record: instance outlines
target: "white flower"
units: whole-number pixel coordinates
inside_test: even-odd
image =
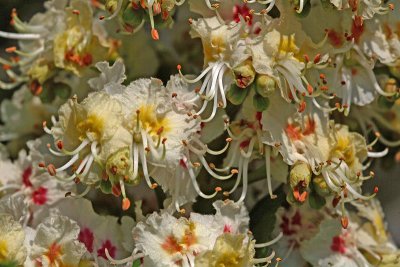
[[[12,215],[3,213],[0,213],[0,265],[6,266],[9,264],[17,266],[23,266],[25,260],[27,256],[27,251],[24,245],[25,235],[24,230],[18,222],[14,220]]]
[[[242,35],[245,26],[243,21],[238,23],[234,22],[228,24],[222,23],[216,17],[200,19],[191,22],[192,29],[191,34],[192,38],[201,38],[203,46],[204,56],[204,71],[196,78],[192,80],[182,76],[180,64],[178,69],[184,80],[189,83],[196,83],[205,77],[201,87],[197,92],[197,97],[193,100],[203,99],[203,105],[195,115],[202,115],[206,110],[208,102],[213,101],[211,113],[207,119],[202,118],[202,122],[210,122],[215,116],[217,108],[221,107],[225,108],[227,104],[225,94],[229,89],[234,80],[231,71],[245,61],[250,55],[247,51],[245,41]]]
[[[61,201],[55,206],[54,215],[60,214],[66,216],[77,223],[80,229],[77,239],[85,245],[87,251],[93,255],[93,257],[102,262],[107,259],[105,249],[107,248],[109,255],[112,257],[120,258],[129,256],[129,254],[123,247],[122,242],[124,234],[122,230],[125,228],[132,228],[134,223],[132,219],[128,217],[124,217],[122,221],[125,225],[119,225],[117,217],[100,215],[94,212],[91,202],[85,199],[67,199]]]
[[[69,265],[70,266],[78,266],[83,256],[87,251],[84,244],[78,241],[78,237],[80,229],[78,225],[73,221],[64,216],[56,215],[47,218],[40,224],[38,226],[36,230],[36,234],[33,240],[29,257],[32,262],[37,262],[45,266],[53,267]]]
[[[77,177],[86,184],[90,185],[100,180],[98,166],[102,166],[110,154],[125,146],[129,146],[129,139],[124,139],[124,130],[122,127],[122,108],[120,103],[104,92],[96,92],[89,95],[82,103],[78,103],[76,98],[72,98],[60,108],[58,122],[52,117],[53,126],[50,131],[44,122],[44,130],[53,136],[58,151],[48,148],[56,156],[69,156],[72,158],[61,167],[56,168],[51,164],[47,167],[49,172],[52,176],[56,176],[57,172],[66,170],[72,166],[77,162],[81,162],[75,168],[74,174],[63,180],[71,181]],[[112,138],[116,135],[116,138]],[[111,144],[106,143],[111,142]]]
[[[273,241],[262,244],[257,244],[248,233],[248,214],[243,204],[238,204],[228,200],[226,202],[218,201],[213,204],[217,211],[215,215],[203,215],[195,213],[191,213],[190,218],[176,218],[165,212],[160,214],[154,213],[148,216],[146,221],[140,222],[133,228],[133,239],[135,248],[132,256],[122,260],[115,260],[108,256],[112,263],[119,264],[130,262],[142,257],[145,266],[198,266],[204,266],[207,255],[212,254],[217,261],[220,256],[226,254],[240,258],[242,262],[248,266],[252,266],[257,263],[265,263],[271,260],[275,255],[273,252],[269,257],[261,259],[254,259],[254,247],[261,248],[275,243],[280,236]],[[239,247],[240,251],[235,252],[228,248],[234,244]],[[199,262],[196,260],[199,256]]]
[[[39,13],[32,17],[29,23],[22,22],[17,15],[15,10],[11,13],[12,19],[12,24],[19,33],[11,33],[0,31],[0,37],[19,40],[19,48],[11,47],[6,51],[22,56],[20,60],[11,60],[0,59],[1,63],[6,65],[8,69],[7,72],[13,82],[7,83],[0,82],[0,87],[4,89],[9,89],[28,81],[32,91],[36,94],[40,94],[46,81],[53,78],[56,72],[64,71],[71,72],[78,76],[95,62],[109,57],[108,48],[112,46],[106,38],[104,28],[93,20],[93,11],[89,2],[84,0],[73,0],[69,1],[64,0],[60,1],[48,1],[44,4],[46,9],[45,13]],[[18,74],[13,71],[14,67],[22,72]]]
[[[62,198],[63,198],[65,193],[72,190],[71,186],[58,184],[50,175],[39,168],[38,165],[41,161],[40,159],[37,161],[32,159],[32,156],[27,154],[25,150],[21,150],[17,160],[13,162],[9,159],[0,161],[0,172],[4,174],[0,178],[0,191],[2,196],[6,196],[8,195],[16,197],[22,195],[24,205],[30,210],[26,210],[26,220],[34,214],[42,211]],[[38,153],[33,150],[32,154]]]

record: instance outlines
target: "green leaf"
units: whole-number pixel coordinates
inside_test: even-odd
[[[132,267],[140,267],[141,265],[141,261],[142,260],[138,259],[132,263]]]
[[[141,9],[135,10],[129,7],[123,12],[123,13],[122,17],[124,22],[129,24],[134,27],[139,25],[142,22],[143,18],[145,12]]]
[[[234,105],[238,105],[242,104],[251,88],[249,87],[245,88],[241,88],[236,85],[237,84],[232,84],[230,90],[228,91],[226,96],[229,101]]]
[[[311,192],[308,197],[309,201],[310,207],[314,209],[320,209],[325,206],[326,202],[325,198],[319,195],[315,192]]]
[[[255,94],[253,97],[253,104],[256,110],[256,111],[261,112],[267,109],[269,105],[269,99],[267,98],[265,98],[258,94]]]
[[[100,188],[103,193],[107,194],[111,194],[112,192],[112,186],[110,181],[101,180],[100,184]]]
[[[276,216],[275,214],[278,208],[284,205],[286,202],[285,198],[286,198],[282,185],[274,192],[278,197],[272,200],[269,195],[266,196],[258,202],[250,212],[250,229],[258,243],[261,243],[269,241],[274,238],[271,235],[274,229],[276,221]],[[257,250],[257,257],[264,257],[268,255],[270,249],[268,247]]]
[[[71,93],[71,88],[67,85],[62,83],[58,83],[54,85],[55,95],[56,95],[62,99],[66,100],[70,97]]]

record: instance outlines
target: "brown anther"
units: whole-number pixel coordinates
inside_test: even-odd
[[[338,109],[340,109],[340,105],[341,107],[340,103],[336,102],[338,103],[335,103],[335,107]]]
[[[314,62],[313,60],[314,64],[315,64],[319,63],[321,59],[321,54],[317,54],[314,58]]]
[[[320,90],[323,91],[328,91],[329,89],[329,87],[325,85],[324,85],[320,87]]]
[[[313,91],[313,87],[309,84],[307,86],[307,90],[310,96],[311,94],[312,96]]]
[[[377,194],[379,190],[378,186],[375,186],[373,191],[374,191],[375,194]]]
[[[148,147],[145,147],[145,151],[148,152],[150,152],[150,147],[146,146]]]
[[[164,131],[164,127],[162,125],[157,131],[157,135],[162,135],[160,134]]]
[[[189,145],[188,144],[186,140],[182,140],[182,144],[185,146]]]
[[[218,101],[218,107],[221,108],[223,107],[223,102],[222,101]]]
[[[76,15],[80,15],[80,11],[78,10],[73,10],[72,13]]]
[[[158,184],[157,183],[153,183],[151,186],[151,189],[154,189],[158,187]]]
[[[217,187],[216,186],[215,191],[218,192],[222,191],[222,188],[221,187]]]
[[[63,141],[62,140],[58,140],[56,144],[57,148],[60,150],[64,149],[63,148]]]
[[[195,114],[191,117],[193,117],[193,119],[196,119],[200,116],[196,114]]]
[[[332,159],[331,161],[330,159],[326,161],[327,165],[331,165],[332,163]]]
[[[72,194],[72,192],[66,192],[65,195],[65,197],[70,197]]]
[[[395,10],[394,9],[394,4],[393,3],[389,3],[388,6],[391,11]]]
[[[167,140],[167,138],[163,138],[162,141],[163,146]]]
[[[278,257],[276,259],[277,262],[281,262],[282,260],[282,258]]]
[[[212,8],[217,9],[221,6],[219,5],[221,4],[215,3],[211,5]]]
[[[187,112],[187,116],[191,117],[193,114],[191,112]]]
[[[177,93],[173,92],[175,93],[172,93],[172,98],[173,98],[177,97]]]
[[[232,169],[231,172],[231,174],[238,174],[238,169]]]
[[[229,124],[229,118],[224,118],[224,122],[225,124]]]
[[[129,208],[131,204],[129,199],[128,198],[124,198],[122,201],[122,208],[124,211],[129,209]]]
[[[6,71],[11,69],[13,67],[9,66],[11,65],[5,64],[1,67],[4,68],[2,69]]]
[[[375,136],[378,138],[382,137],[381,136],[380,132],[375,132]]]
[[[188,19],[189,24],[192,24],[193,23],[193,19],[191,18]]]
[[[357,177],[360,177],[361,176],[361,172],[359,170],[356,174]]]
[[[255,13],[255,10],[254,9],[250,9],[249,11],[249,15],[250,13],[251,15]]]
[[[8,53],[12,53],[16,51],[18,49],[14,46],[10,47],[9,47],[4,50]]]
[[[211,169],[215,169],[215,167],[216,167],[214,163],[210,163],[208,164]]]
[[[43,162],[39,162],[38,165],[39,168],[44,168],[45,167],[45,163]]]
[[[229,197],[230,193],[228,191],[224,191],[223,194],[225,197]]]
[[[80,182],[80,178],[79,177],[75,177],[74,179],[74,183],[77,184],[81,183]]]
[[[152,29],[151,31],[151,35],[154,41],[155,39],[156,41],[159,40],[159,35],[157,30],[156,29]]]
[[[47,167],[47,169],[48,173],[52,176],[55,176],[56,174],[56,169],[54,165],[53,164],[49,164]]]
[[[192,165],[197,168],[198,167],[199,167],[202,165],[198,162],[194,162]],[[215,166],[214,165],[214,167],[215,167]]]
[[[370,171],[370,176],[373,177],[375,176],[375,173],[372,171]]]
[[[230,138],[226,138],[225,141],[228,143],[232,142],[233,139],[229,137]]]
[[[101,15],[100,17],[99,15],[99,20],[104,20],[105,16]]]
[[[326,78],[325,74],[322,74],[322,72],[319,76],[319,77],[321,80],[325,80]]]
[[[349,220],[347,216],[343,216],[342,218],[341,216],[341,224],[343,228],[343,229],[347,229],[347,228],[349,224]]]
[[[299,105],[298,112],[300,112],[301,113],[302,111],[303,113],[306,108],[306,103],[307,102],[303,101],[302,102],[301,101]]]
[[[341,197],[339,196],[335,196],[337,197],[333,198],[332,202],[332,206],[335,208],[339,203],[341,199]]]

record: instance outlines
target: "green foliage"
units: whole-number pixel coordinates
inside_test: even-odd
[[[274,238],[271,234],[272,234],[276,222],[276,218],[275,214],[278,208],[282,206],[286,203],[286,198],[285,194],[283,190],[283,186],[281,186],[274,192],[278,197],[272,200],[269,195],[266,196],[258,202],[250,212],[250,229],[258,243],[266,242]],[[264,257],[268,255],[270,248],[267,247],[257,250],[256,257]]]

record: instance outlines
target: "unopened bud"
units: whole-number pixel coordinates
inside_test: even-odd
[[[235,78],[236,85],[241,88],[245,88],[247,87],[254,81],[256,73],[251,63],[251,61],[247,60],[240,65],[234,68],[233,71]]]
[[[264,97],[268,97],[272,95],[275,91],[276,87],[276,80],[271,77],[267,75],[258,75],[256,79],[256,90],[258,94]]]

